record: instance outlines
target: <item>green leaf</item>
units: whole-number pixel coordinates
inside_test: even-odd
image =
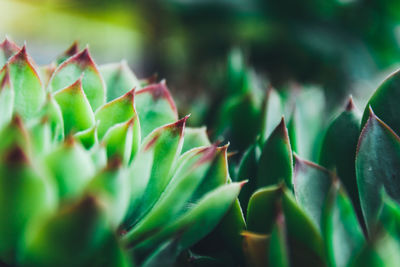
[[[277,184],[281,181],[285,182],[288,188],[293,188],[292,182],[293,164],[292,153],[287,130],[283,117],[281,121],[268,138],[263,147],[259,162],[257,174],[257,188],[269,185]]]
[[[372,109],[370,109],[370,116],[361,133],[358,145],[356,159],[356,172],[362,210],[368,231],[371,232],[378,217],[382,202],[381,192],[382,188],[396,201],[400,201],[400,183],[399,185],[400,174],[397,167],[400,166],[400,139],[387,125],[374,115]]]
[[[107,89],[107,102],[117,98],[135,88],[140,88],[140,84],[137,78],[131,70],[125,60],[124,60],[119,63],[114,63],[100,66],[99,69],[101,74],[104,79]]]
[[[301,159],[295,155],[294,189],[296,200],[309,216],[318,228],[321,230],[322,210],[333,181],[333,175],[324,168],[311,162],[306,161]]]
[[[103,139],[105,146],[107,154],[107,158],[117,157],[121,159],[126,166],[130,161],[136,154],[140,144],[140,127],[136,117],[135,117],[126,122],[120,123],[115,125],[108,130]]]
[[[94,196],[101,201],[105,206],[105,210],[108,218],[113,228],[117,228],[122,220],[128,207],[130,192],[128,183],[129,183],[126,170],[122,168],[121,162],[118,158],[114,158],[108,162],[107,167],[102,170],[96,175],[94,177],[87,186],[86,193]]]
[[[365,241],[362,230],[351,202],[341,185],[336,183],[332,186],[327,198],[322,217],[322,230],[329,263],[333,266],[348,266],[352,260],[360,251]]]
[[[227,60],[227,79],[229,91],[228,94],[235,94],[239,93],[242,89],[244,80],[246,73],[246,68],[243,55],[240,49],[236,48],[233,48],[229,53]]]
[[[262,118],[261,135],[259,140],[261,145],[265,144],[264,143],[274,130],[279,124],[283,115],[283,109],[280,96],[275,90],[271,88],[267,92],[265,98],[263,102],[262,111]]]
[[[100,140],[102,140],[108,129],[114,125],[118,123],[125,122],[133,118],[137,121],[137,116],[134,103],[134,88],[131,91],[120,97],[106,104],[98,109],[95,114],[96,121],[99,121],[98,130],[98,136]]]
[[[323,241],[321,236],[309,217],[306,214],[296,203],[295,199],[288,190],[283,191],[282,206],[285,217],[287,234],[290,253],[290,261],[295,266],[326,266],[325,259],[325,255],[323,247]]]
[[[386,78],[374,93],[369,100],[364,111],[361,124],[363,128],[369,118],[369,108],[371,107],[374,111],[376,115],[388,125],[392,129],[398,134],[400,133],[400,114],[398,110],[397,100],[400,96],[400,76],[399,69]]]
[[[261,152],[259,148],[257,142],[247,149],[247,150],[244,154],[239,164],[237,175],[237,180],[245,179],[249,179],[249,182],[244,187],[241,191],[239,197],[240,203],[244,213],[246,214],[249,200],[251,196],[257,188],[257,182],[256,178],[257,176],[258,162]]]
[[[17,115],[12,118],[12,119],[0,132],[0,140],[2,140],[0,143],[0,155],[5,152],[16,146],[21,147],[24,151],[26,153],[30,156],[32,156],[32,152],[31,141],[28,133],[23,123],[21,118]]]
[[[53,143],[62,141],[64,138],[64,125],[63,116],[60,107],[55,100],[53,96],[49,93],[48,92],[46,101],[40,113],[41,116],[46,117],[48,119],[51,131],[51,140]]]
[[[90,156],[82,146],[74,140],[72,136],[69,136],[64,143],[48,155],[46,157],[46,164],[53,175],[58,188],[58,193],[61,199],[76,197],[80,195],[94,174],[95,170],[92,162]]]
[[[179,252],[178,248],[179,242],[179,235],[178,237],[163,243],[147,258],[141,266],[146,267],[156,267],[160,266],[171,267],[177,266],[175,264],[178,257],[178,252]]]
[[[74,136],[77,140],[79,140],[84,147],[89,150],[91,148],[97,144],[98,144],[98,138],[97,131],[98,123],[97,123],[92,126],[92,127],[82,131],[76,133]]]
[[[211,166],[215,157],[217,150],[218,149],[214,146],[204,148],[194,149],[187,152],[188,156],[183,160],[160,198],[153,207],[150,212],[145,215],[124,237],[126,243],[133,245],[137,243],[150,234],[159,231],[166,224],[176,219],[178,215],[182,213],[192,206],[188,201],[191,199],[194,193],[204,179],[207,172]],[[164,176],[159,176],[156,178],[163,177]]]
[[[271,234],[269,239],[268,256],[268,266],[274,266],[281,267],[290,266],[289,259],[289,248],[287,242],[286,226],[285,222],[285,218],[281,210],[277,216],[275,225],[273,226]]]
[[[73,83],[83,75],[82,82],[82,87],[93,111],[94,111],[105,103],[106,93],[105,84],[98,70],[96,65],[91,57],[87,48],[81,52],[71,57],[60,65],[58,66],[53,75],[49,84],[49,92],[57,92]]]
[[[211,144],[209,140],[206,127],[192,128],[194,127],[187,127],[185,128],[184,139],[184,145],[183,143],[182,153],[184,153],[189,150],[193,148],[204,146],[208,146]]]
[[[27,238],[25,251],[23,259],[24,266],[84,266],[86,261],[99,249],[109,234],[102,206],[96,198],[92,196],[87,196],[76,203],[72,203],[63,207],[50,217],[45,219],[30,231]]]
[[[29,232],[28,228],[29,224],[53,211],[56,205],[57,201],[51,180],[40,170],[36,167],[24,152],[21,147],[15,146],[2,155],[0,159],[0,234],[2,241],[0,244],[0,255],[1,260],[13,265],[19,254],[19,249],[23,243],[24,233]]]
[[[68,134],[86,130],[90,128],[94,125],[94,115],[87,98],[82,88],[82,81],[80,77],[76,82],[69,86],[61,90],[54,94],[54,97],[58,104],[61,110],[63,118],[64,124],[64,129],[65,135],[69,135]]]
[[[283,190],[282,185],[278,186],[274,185],[257,190],[251,197],[248,204],[246,220],[247,222],[247,227],[249,231],[258,233],[263,234],[269,234],[272,230],[273,225],[277,212],[278,212],[276,203],[280,197],[282,193],[281,191]]]
[[[141,136],[145,137],[151,132],[155,129],[163,125],[174,122],[178,119],[178,115],[176,107],[164,80],[159,83],[150,85],[140,90],[135,93],[135,102],[136,108],[141,124]]]
[[[355,153],[357,146],[358,139],[360,131],[360,115],[353,102],[351,97],[350,97],[344,111],[332,121],[327,130],[324,139],[320,154],[319,163],[323,166],[332,171],[335,171],[349,194],[360,220],[363,220],[362,215],[357,183],[355,167]]]
[[[0,68],[7,62],[9,58],[10,58],[20,50],[20,48],[13,42],[6,37],[4,41],[0,44]]]
[[[125,226],[128,227],[145,215],[158,199],[172,178],[174,168],[181,151],[183,140],[183,133],[187,117],[184,118],[174,123],[166,125],[155,130],[145,139],[130,168],[130,185],[132,198],[125,222]]]
[[[293,110],[288,123],[287,125],[288,133],[289,138],[292,151],[296,153],[298,153],[298,142],[301,140],[298,140],[298,121],[296,109],[293,109]]]
[[[43,117],[32,122],[32,120],[28,128],[30,134],[33,150],[35,153],[35,155],[44,155],[51,151],[52,146],[53,147],[54,143],[52,143],[51,134],[50,124],[47,117],[45,116]]]
[[[213,230],[232,205],[234,202],[238,194],[243,183],[232,183],[230,184],[224,185],[208,193],[197,202],[189,211],[170,223],[164,227],[159,232],[140,244],[134,249],[136,253],[141,254],[153,247],[161,241],[171,237],[181,232],[183,232],[179,240],[180,248],[182,250],[187,248],[193,245]]]
[[[25,45],[20,51],[9,60],[7,64],[9,69],[10,79],[15,93],[14,100],[14,111],[24,119],[29,119],[34,117],[40,110],[46,98],[44,89],[41,82],[32,60],[28,55],[26,51]]]
[[[1,113],[0,120],[0,129],[5,125],[10,122],[13,113],[14,95],[14,91],[10,80],[9,71],[8,67],[4,67],[0,72],[0,115]]]

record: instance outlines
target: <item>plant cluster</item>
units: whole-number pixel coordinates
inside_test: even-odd
[[[0,46],[0,152],[0,263],[9,266],[398,266],[400,244],[400,137],[400,119],[397,98],[400,93],[400,72],[394,73],[383,82],[370,99],[361,117],[351,97],[337,117],[324,130],[323,101],[321,93],[312,89],[294,88],[279,93],[271,88],[266,92],[257,86],[258,81],[236,53],[228,61],[229,93],[222,105],[216,124],[215,133],[229,136],[235,149],[244,155],[228,169],[228,145],[210,144],[205,128],[185,127],[188,116],[178,119],[177,109],[164,81],[138,80],[125,62],[96,66],[87,48],[79,52],[76,43],[50,65],[38,67],[28,55],[25,46],[21,47],[6,39]],[[232,182],[248,177],[248,183]],[[289,118],[287,124],[282,114]],[[302,158],[314,159],[315,163]]]

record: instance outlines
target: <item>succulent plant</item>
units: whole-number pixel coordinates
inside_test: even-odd
[[[366,104],[363,115],[358,111],[351,96],[342,110],[328,125],[324,126],[326,110],[318,108],[320,102],[314,103],[315,95],[306,95],[308,90],[293,88],[284,88],[278,92],[271,88],[261,94],[264,99],[263,103],[254,108],[260,119],[258,131],[249,131],[250,138],[245,140],[246,144],[231,144],[235,147],[248,146],[236,167],[232,169],[234,179],[241,177],[249,177],[249,182],[239,194],[240,206],[245,215],[245,226],[237,230],[242,237],[243,252],[241,256],[245,266],[397,266],[399,249],[400,181],[400,137],[400,114],[397,107],[400,74],[398,70],[385,79]],[[241,109],[249,97],[242,93],[232,93],[232,98],[236,98],[235,103],[230,106],[230,110]],[[248,129],[239,121],[221,126],[244,132]],[[313,126],[308,122],[313,116],[317,117]],[[235,224],[235,218],[231,215],[229,222]],[[250,91],[254,98],[260,93]]]
[[[204,128],[185,127],[188,116],[178,119],[178,112],[165,82],[139,81],[125,62],[101,66],[96,65],[87,48],[79,52],[76,43],[56,60],[47,66],[38,67],[30,57],[25,46],[20,48],[7,38],[0,46],[0,202],[0,265],[21,266],[158,266],[165,260],[163,255],[171,251],[169,261],[173,262],[210,233],[236,201],[243,182],[231,182],[228,171],[227,158],[227,147],[210,143]]]

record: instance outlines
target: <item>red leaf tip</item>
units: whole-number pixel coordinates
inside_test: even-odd
[[[240,182],[239,183],[240,188],[244,188],[242,187],[249,182],[249,180],[245,180]]]
[[[79,51],[79,46],[77,41],[75,40],[72,44],[64,53],[65,56],[69,57],[74,55],[78,53]]]
[[[350,95],[346,104],[345,109],[347,111],[351,111],[355,109],[355,106],[353,100],[352,95]]]
[[[83,69],[91,65],[95,65],[95,64],[90,54],[88,47],[87,47],[84,49],[79,53],[75,54],[76,55],[71,58],[71,61],[74,61]]]
[[[1,81],[0,86],[0,90],[7,86],[9,87],[11,84],[9,70],[7,63],[4,68],[5,73],[4,74],[3,79]]]
[[[18,52],[20,49],[20,47],[19,47],[6,36],[6,37],[2,43],[1,42],[0,47],[3,51],[5,53],[6,57],[10,57],[14,54]]]
[[[26,154],[21,147],[17,146],[7,152],[4,159],[6,163],[12,164],[19,163],[29,163],[29,160]]]

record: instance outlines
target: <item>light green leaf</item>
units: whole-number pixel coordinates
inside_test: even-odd
[[[125,226],[129,227],[149,211],[158,199],[170,181],[172,177],[176,162],[181,152],[183,140],[183,133],[187,117],[184,118],[174,123],[166,125],[155,130],[145,139],[130,168],[130,185],[132,198],[125,222]]]
[[[94,125],[94,115],[87,98],[82,88],[82,81],[80,77],[76,82],[69,86],[55,93],[54,97],[58,104],[61,110],[63,118],[64,124],[64,129],[65,135],[82,131],[86,130],[90,128]]]
[[[184,142],[182,150],[182,154],[189,150],[193,148],[204,146],[208,146],[211,144],[208,137],[206,128],[205,126],[203,127],[196,128],[190,127],[186,127],[185,129],[184,138]]]
[[[13,113],[14,95],[14,91],[10,80],[9,71],[8,67],[6,65],[0,72],[0,125],[0,129],[5,125],[10,122]]]
[[[45,91],[40,80],[38,73],[31,58],[27,55],[25,45],[20,51],[9,60],[7,64],[9,69],[10,79],[13,86],[15,95],[14,98],[14,112],[20,115],[24,119],[29,119],[34,117],[40,110],[45,101]]]
[[[166,85],[166,81],[162,81],[162,82],[155,84],[150,85],[140,90],[135,93],[135,102],[136,108],[141,124],[141,134],[144,138],[151,132],[155,129],[163,125],[174,122],[178,119],[178,115],[176,107],[174,102]]]
[[[95,116],[96,121],[99,121],[98,130],[98,136],[100,140],[102,140],[108,129],[114,125],[118,123],[125,122],[133,118],[137,123],[137,116],[134,103],[134,88],[132,90],[120,97],[108,103],[101,107],[96,111]]]
[[[2,155],[0,159],[0,234],[2,241],[0,244],[0,256],[3,261],[14,265],[16,260],[20,253],[19,249],[24,243],[23,237],[26,232],[29,232],[28,228],[29,224],[53,211],[57,203],[57,199],[50,179],[34,165],[30,158],[24,152],[21,147],[15,146]]]
[[[74,140],[72,136],[69,136],[63,144],[46,156],[46,163],[50,171],[53,175],[58,188],[58,193],[61,199],[65,199],[72,198],[80,195],[83,191],[90,180],[94,176],[95,169],[91,160],[90,156],[82,146]]]
[[[137,78],[131,70],[125,60],[124,60],[119,63],[113,63],[105,65],[100,66],[99,69],[107,87],[107,102],[117,98],[135,88],[140,88],[140,84]]]
[[[106,93],[105,84],[98,70],[96,65],[91,57],[87,48],[81,52],[71,57],[60,65],[56,69],[49,83],[49,92],[57,92],[65,87],[69,86],[82,76],[82,87],[93,111],[104,104],[106,99]]]

